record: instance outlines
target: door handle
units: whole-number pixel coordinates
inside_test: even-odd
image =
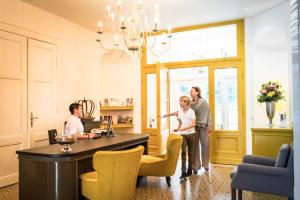
[[[33,125],[34,120],[40,118],[38,117],[34,117],[33,113],[31,111],[30,116],[30,120],[31,127],[32,129]]]

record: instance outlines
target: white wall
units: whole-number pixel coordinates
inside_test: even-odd
[[[20,28],[57,38],[61,44],[60,58],[61,56],[61,71],[59,75],[59,80],[60,84],[59,88],[60,94],[59,101],[60,105],[61,121],[66,120],[69,116],[68,105],[78,99],[82,99],[84,97],[89,98],[98,103],[101,94],[100,85],[100,79],[101,73],[99,65],[99,61],[101,56],[100,50],[95,41],[95,33],[71,22],[18,0],[0,0],[0,21],[7,24],[19,27]],[[99,112],[97,109],[95,116],[99,116]]]
[[[133,98],[134,108],[133,113],[129,113],[133,111],[119,113],[124,115],[124,116],[133,114],[134,129],[120,130],[126,132],[131,132],[140,133],[141,129],[141,77],[140,62],[138,58],[136,53],[134,54],[131,52],[126,51],[122,57],[122,49],[120,49],[113,52],[114,53],[109,52],[101,57],[100,64],[101,75],[100,78],[100,85],[101,95],[100,95],[102,103],[104,98]]]
[[[289,4],[288,1],[269,10],[252,17],[245,19],[245,37],[246,59],[246,124],[247,128],[246,132],[247,136],[247,153],[252,153],[252,148],[251,127],[267,127],[268,121],[265,109],[265,104],[261,104],[257,103],[256,98],[259,93],[260,87],[261,84],[270,80],[281,81],[287,100],[286,102],[278,103],[276,107],[277,112],[273,120],[275,126],[279,124],[279,112],[283,111],[287,112],[288,121],[291,121],[291,85],[289,80],[291,76],[290,71],[290,46],[289,42],[290,38],[289,33],[290,30],[289,25]]]

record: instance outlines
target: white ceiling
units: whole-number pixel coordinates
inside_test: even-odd
[[[162,27],[166,27],[170,25],[173,27],[178,27],[202,24],[227,20],[238,19],[249,17],[273,7],[288,0],[143,0],[145,12],[151,19],[155,4],[159,4],[159,8],[161,15]],[[30,4],[67,19],[82,26],[94,31],[96,30],[98,21],[100,20],[104,21],[104,12],[107,5],[112,5],[115,0],[21,0]],[[130,5],[135,0],[123,0],[123,5]]]

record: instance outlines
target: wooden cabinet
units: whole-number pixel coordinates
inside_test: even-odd
[[[253,155],[259,155],[263,156],[276,157],[281,146],[281,145],[285,143],[290,144],[293,139],[293,132],[292,128],[252,128],[252,151]]]

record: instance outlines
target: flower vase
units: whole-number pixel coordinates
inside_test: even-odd
[[[271,128],[273,127],[273,125],[272,121],[275,114],[275,102],[273,101],[269,102],[266,102],[266,110],[267,116],[269,120],[269,122],[268,127]]]

